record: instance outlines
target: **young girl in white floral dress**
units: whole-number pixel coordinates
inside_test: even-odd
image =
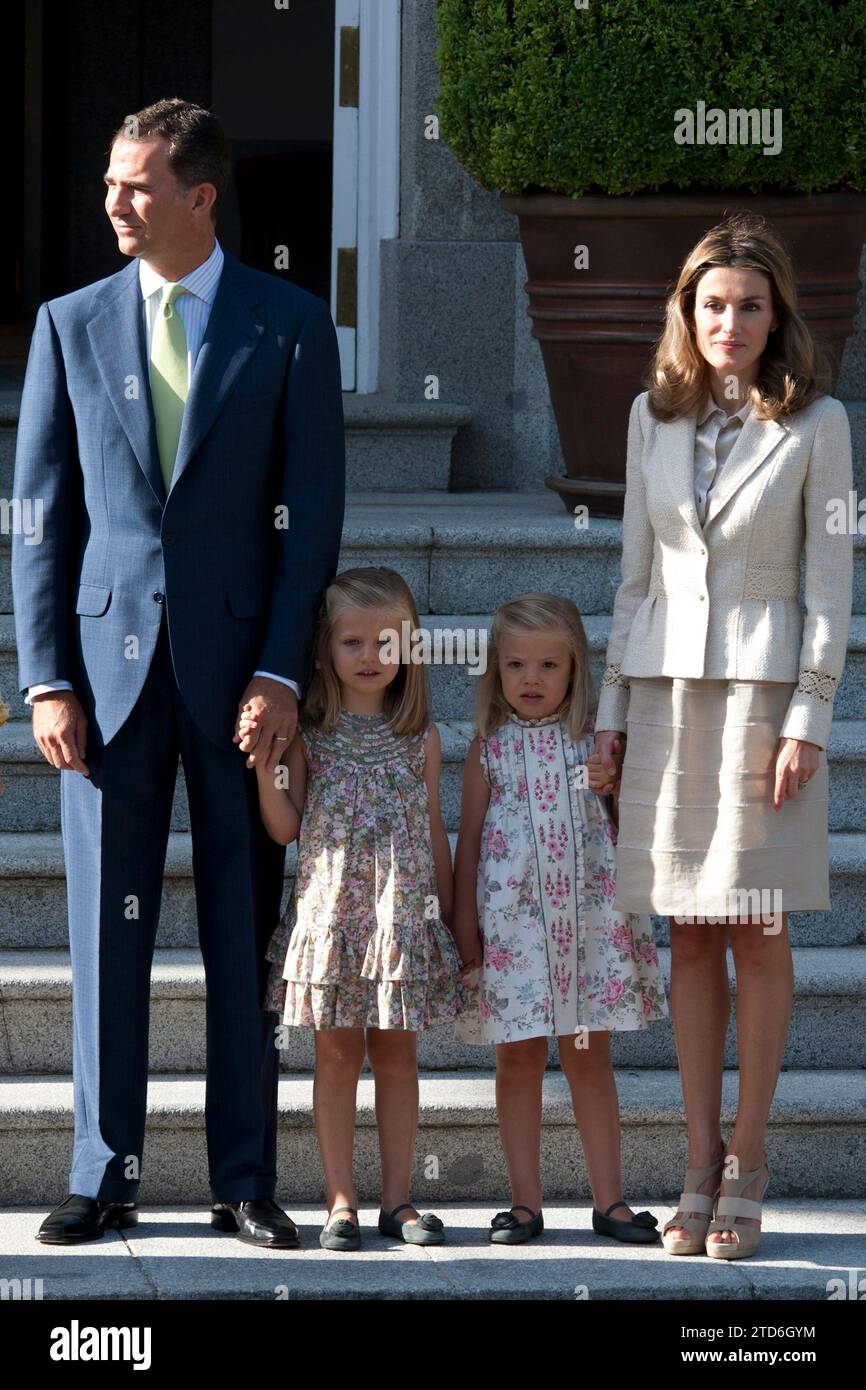
[[[560,1064],[568,1083],[593,1193],[593,1230],[638,1244],[658,1239],[656,1219],[644,1211],[635,1216],[622,1199],[618,1102],[610,1056],[609,1031],[639,1029],[668,1014],[649,918],[623,914],[610,907],[615,894],[615,829],[608,800],[588,790],[586,763],[592,751],[594,695],[583,623],[573,602],[553,595],[529,594],[502,605],[493,621],[486,673],[478,680],[477,727],[464,768],[461,819],[455,867],[454,936],[463,961],[480,968],[471,1002],[454,1029],[462,1041],[496,1043],[496,1105],[512,1191],[512,1209],[494,1217],[489,1238],[497,1243],[521,1243],[542,1232],[540,1157],[542,1089],[550,1036],[558,1037]]]
[[[437,727],[429,719],[424,666],[399,662],[382,646],[385,629],[402,635],[402,620],[420,626],[414,599],[401,576],[391,569],[365,568],[341,572],[325,592],[315,638],[315,669],[299,715],[300,728],[273,775],[256,765],[261,812],[268,833],[280,844],[299,838],[297,873],[289,903],[267,953],[273,964],[263,1005],[289,1025],[315,1028],[314,1114],[327,1188],[328,1218],[319,1239],[324,1248],[350,1250],[360,1246],[353,1159],[357,1083],[366,1051],[373,1071],[383,1187],[379,1232],[416,1244],[442,1244],[444,1223],[431,1213],[420,1217],[408,1199],[418,1109],[417,1030],[456,1019],[464,998],[461,967],[449,928],[453,887],[450,849],[439,808],[440,742]],[[257,727],[249,712],[241,719],[240,734]]]

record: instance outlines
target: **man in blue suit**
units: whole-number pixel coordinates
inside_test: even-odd
[[[253,763],[273,768],[297,728],[297,698],[309,674],[315,610],[338,565],[345,476],[341,382],[335,330],[326,303],[297,287],[243,266],[215,240],[215,212],[228,180],[228,146],[215,116],[176,98],[129,116],[112,139],[105,206],[130,265],[115,275],[41,306],[34,329],[21,408],[13,495],[43,501],[43,539],[37,546],[13,539],[13,583],[20,685],[33,709],[33,736],[60,776],[73,984],[74,1145],[68,1197],[42,1224],[37,1238],[50,1243],[80,1242],[135,1222],[145,1127],[150,979],[178,757],[182,759],[189,801],[199,938],[207,977],[207,1142],[214,1225],[258,1246],[297,1245],[297,1227],[274,1201],[278,1059],[271,1015],[262,1012],[266,944],[279,916],[286,853],[263,830]],[[238,738],[238,715],[247,702],[261,715],[259,736]]]

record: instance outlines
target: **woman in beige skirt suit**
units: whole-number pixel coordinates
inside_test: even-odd
[[[678,1211],[662,1234],[668,1252],[742,1259],[758,1245],[762,1199],[769,1181],[764,1137],[791,1016],[793,976],[787,912],[829,909],[826,751],[835,693],[844,665],[852,601],[852,535],[834,529],[832,502],[847,501],[852,482],[850,430],[844,405],[829,395],[827,366],[797,311],[794,275],[787,252],[768,223],[752,214],[737,214],[710,230],[686,259],[668,306],[647,389],[635,399],[629,417],[622,565],[597,716],[589,786],[602,793],[619,790],[616,909],[671,916],[671,1005],[688,1128],[688,1168]],[[736,968],[739,1101],[735,1126],[725,1147],[720,1122],[724,1042],[730,1006],[726,961],[728,939]],[[803,557],[805,617],[797,601]]]

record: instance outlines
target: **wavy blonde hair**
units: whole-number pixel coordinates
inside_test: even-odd
[[[321,662],[321,668],[314,667],[310,684],[299,711],[299,723],[304,727],[328,730],[337,722],[342,706],[340,685],[331,660],[330,644],[337,617],[352,609],[372,610],[383,609],[389,613],[389,624],[402,633],[401,622],[408,619],[413,630],[421,626],[412,592],[399,573],[387,567],[357,567],[338,574],[324,592],[317,616],[313,646],[313,659]],[[428,727],[430,705],[426,672],[423,664],[401,662],[397,675],[384,691],[383,708],[394,734],[416,733]]]
[[[532,592],[509,601],[499,607],[493,620],[488,647],[486,671],[478,678],[475,722],[479,733],[485,738],[506,723],[512,711],[503,694],[500,673],[500,655],[503,637],[554,631],[568,643],[572,661],[571,679],[561,707],[560,716],[573,740],[577,740],[584,732],[588,715],[596,709],[597,701],[589,663],[589,646],[579,610],[571,600],[557,595]]]
[[[762,273],[769,278],[773,311],[779,322],[769,334],[755,381],[747,392],[758,418],[765,420],[791,415],[832,390],[832,373],[827,352],[816,343],[798,310],[795,276],[790,255],[778,233],[763,216],[753,213],[735,213],[709,230],[687,256],[666,305],[665,326],[644,384],[648,389],[650,410],[658,420],[669,421],[698,410],[709,389],[710,367],[697,347],[693,319],[698,283],[706,271],[719,266],[751,269]]]

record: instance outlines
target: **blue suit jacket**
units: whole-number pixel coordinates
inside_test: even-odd
[[[40,306],[30,349],[18,433],[14,495],[43,503],[43,539],[34,546],[13,535],[12,571],[20,688],[55,679],[69,679],[89,718],[88,737],[106,744],[124,723],[144,686],[166,604],[173,665],[184,702],[197,724],[218,745],[231,749],[238,701],[257,668],[305,683],[309,677],[314,619],[321,595],[337,570],[344,509],[345,465],[341,385],[336,333],[326,303],[302,289],[246,267],[227,253],[188,395],[170,493],[166,496],[155,438],[137,260],[115,275]],[[278,508],[288,509],[288,524],[279,525]]]

